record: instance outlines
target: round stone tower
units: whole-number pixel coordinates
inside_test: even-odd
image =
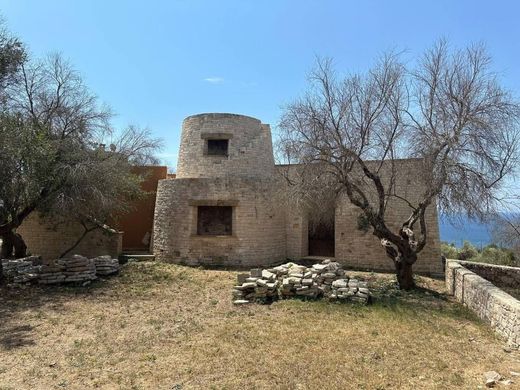
[[[194,115],[186,118],[183,123],[177,171],[177,178],[200,178],[233,177],[272,177],[274,170],[274,162],[270,127],[259,120],[251,117],[241,115],[222,113],[210,113]]]
[[[157,190],[154,223],[153,250],[158,260],[196,265],[197,264],[225,266],[257,266],[277,263],[286,258],[285,212],[275,199],[276,188],[275,171],[270,127],[255,118],[233,114],[212,113],[189,116],[183,123],[176,179],[160,180]]]

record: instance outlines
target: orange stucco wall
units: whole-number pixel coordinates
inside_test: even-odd
[[[166,179],[168,175],[166,166],[144,166],[132,168],[135,174],[143,175],[142,189],[149,192],[143,199],[136,201],[131,211],[120,217],[117,223],[118,229],[124,232],[122,245],[123,251],[148,251],[149,249],[153,227],[153,220],[155,204],[156,191],[159,180]]]

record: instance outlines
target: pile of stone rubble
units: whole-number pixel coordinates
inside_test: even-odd
[[[237,278],[238,283],[233,290],[234,304],[245,304],[254,301],[263,302],[293,297],[319,298],[323,297],[331,300],[352,301],[366,304],[370,302],[371,295],[366,283],[353,278],[348,278],[340,263],[325,260],[321,263],[315,264],[311,267],[307,267],[290,262],[276,267],[265,269],[252,269],[249,274],[239,274]]]
[[[96,274],[104,276],[114,274],[120,271],[120,267],[118,259],[112,258],[108,255],[100,256],[93,259],[95,267]]]
[[[39,284],[51,284],[63,282],[84,282],[91,281],[96,279],[96,270],[94,260],[78,255],[73,255],[72,257],[64,258],[55,260],[51,265],[43,267],[40,275]]]
[[[101,256],[91,259],[78,255],[72,255],[74,256],[43,262],[40,257],[35,256],[14,260],[2,260],[3,269],[4,275],[10,283],[19,284],[32,282],[36,282],[47,285],[67,282],[88,283],[94,280],[99,276],[104,276],[113,274],[119,272],[120,267],[117,259],[113,259],[109,256]]]
[[[29,257],[20,259],[12,260],[8,260],[6,259],[2,260],[3,276],[9,281],[15,283],[25,283],[33,281],[38,279],[41,268],[41,259],[36,256],[31,256]]]

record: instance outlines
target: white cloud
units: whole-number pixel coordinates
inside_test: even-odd
[[[208,77],[203,80],[211,84],[222,84],[224,82],[224,78],[220,77],[212,76],[213,77]]]

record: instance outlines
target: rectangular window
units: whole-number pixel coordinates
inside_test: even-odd
[[[232,206],[197,206],[197,235],[204,235],[214,236],[218,235],[232,235]]]
[[[207,155],[218,156],[227,156],[228,154],[228,146],[229,140],[227,139],[208,139],[207,142]]]

